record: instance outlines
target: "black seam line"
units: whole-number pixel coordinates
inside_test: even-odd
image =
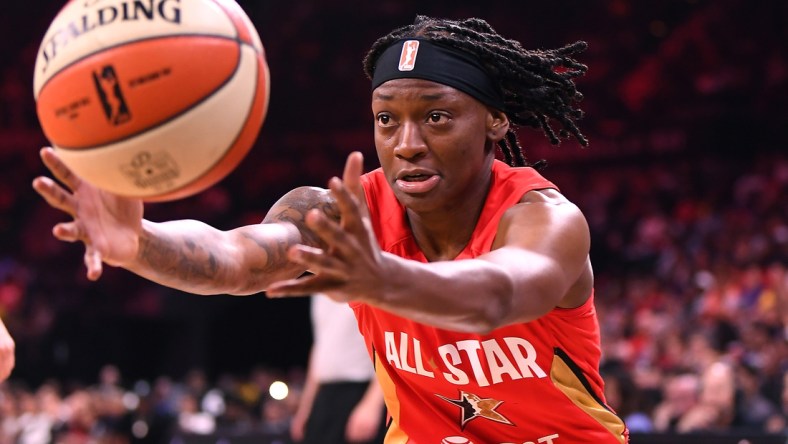
[[[87,150],[105,147],[106,145],[119,143],[133,138],[145,133],[161,127],[169,123],[187,113],[213,97],[215,93],[223,88],[231,81],[234,80],[239,70],[243,55],[241,46],[238,46],[238,62],[233,70],[222,83],[212,90],[202,98],[185,109],[154,125],[128,135],[122,138],[114,140],[110,142],[86,146],[81,146],[77,148],[60,145],[58,143],[57,147],[64,150],[74,150],[78,151]],[[257,82],[258,72],[255,76],[255,92],[257,89]]]
[[[594,391],[590,383],[583,373],[582,370],[561,348],[555,347],[554,352],[570,369],[574,375],[578,378],[583,386],[598,404],[610,412],[615,414],[601,399]]]
[[[227,146],[229,148],[235,145],[246,128],[250,118],[252,109],[254,108],[255,100],[253,99],[250,104],[249,108],[246,113],[246,117],[238,132],[234,137],[232,143]],[[153,127],[146,129],[148,131],[159,127],[181,115],[208,99],[211,95],[206,97],[193,105],[193,106],[182,112]],[[202,179],[204,175],[199,175],[192,180],[183,184],[177,188],[170,191],[176,192]],[[212,165],[204,170],[209,171],[219,164],[230,154],[230,150],[228,149]],[[258,70],[255,76],[255,87],[255,92],[259,86],[259,78],[261,73],[258,65]],[[114,143],[129,139],[145,132],[142,131],[111,143]],[[239,48],[239,61],[234,72],[237,73],[241,61],[240,46]],[[57,148],[68,149],[60,146]],[[230,81],[226,80],[223,85]],[[265,93],[270,94],[267,90]],[[229,77],[234,77],[234,75]]]
[[[86,54],[62,67],[57,71],[51,75],[47,81],[43,83],[39,89],[39,94],[44,88],[57,74],[78,63],[98,53],[130,44],[153,40],[172,38],[189,37],[211,37],[219,39],[234,41],[243,46],[250,46],[257,54],[263,54],[252,44],[241,40],[239,35],[232,37],[214,34],[196,33],[185,33],[183,34],[165,34],[152,36],[130,40],[126,40],[110,46],[101,47],[90,53]]]

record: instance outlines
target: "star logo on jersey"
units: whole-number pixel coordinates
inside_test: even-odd
[[[452,399],[436,394],[440,398],[459,407],[461,416],[459,421],[462,431],[468,422],[479,417],[509,425],[515,425],[504,416],[495,410],[504,402],[502,401],[490,398],[482,398],[477,395],[460,391],[460,395],[459,399]]]

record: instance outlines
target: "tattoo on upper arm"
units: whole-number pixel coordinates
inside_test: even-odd
[[[316,234],[309,229],[305,223],[305,219],[307,212],[313,209],[319,210],[332,220],[339,221],[340,217],[339,211],[334,200],[327,192],[316,191],[307,195],[304,193],[288,193],[273,206],[263,221],[263,223],[289,223],[294,225],[302,235],[304,244],[321,248],[325,247],[325,245]]]

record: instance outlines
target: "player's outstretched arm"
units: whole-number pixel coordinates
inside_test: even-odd
[[[304,271],[304,267],[288,260],[285,253],[290,246],[297,244],[317,245],[316,237],[302,234],[304,216],[309,209],[331,210],[331,198],[326,190],[304,187],[291,191],[272,207],[263,223],[226,231],[218,230],[204,223],[192,220],[183,220],[160,223],[143,220],[143,201],[118,196],[101,190],[80,179],[62,163],[50,148],[41,150],[42,159],[59,183],[48,177],[36,177],[32,185],[49,205],[70,215],[74,220],[57,224],[52,230],[56,238],[69,242],[82,242],[85,246],[84,258],[89,279],[96,280],[101,276],[103,264],[122,267],[160,284],[198,294],[250,294],[264,290],[270,282],[297,276]]]
[[[444,328],[465,331],[486,332],[501,326],[538,318],[556,307],[577,307],[590,296],[593,278],[588,260],[590,244],[588,225],[579,209],[554,190],[533,191],[526,194],[520,204],[510,208],[500,222],[493,251],[473,259],[424,263],[401,258],[380,250],[369,222],[365,205],[357,196],[360,159],[350,156],[343,179],[334,178],[328,183],[341,215],[341,223],[330,219],[318,212],[310,212],[306,220],[308,227],[324,241],[328,248],[298,245],[290,249],[289,258],[312,271],[310,276],[278,282],[269,287],[268,296],[290,296],[321,292],[336,300],[365,302],[416,321]]]
[[[318,248],[324,244],[305,225],[304,220],[308,211],[317,211],[333,219],[333,201],[327,190],[311,187],[300,187],[289,192],[273,205],[261,224],[248,225],[227,231],[218,230],[204,223],[193,220],[185,220],[157,223],[144,220],[139,239],[139,248],[136,257],[124,267],[142,276],[165,285],[198,294],[229,294],[242,295],[262,292],[273,282],[297,277],[306,271],[306,267],[289,259],[287,253],[291,246],[303,244]]]

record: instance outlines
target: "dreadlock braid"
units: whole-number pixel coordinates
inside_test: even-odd
[[[526,50],[518,41],[507,39],[498,34],[485,20],[473,18],[458,21],[417,16],[413,24],[398,28],[377,40],[365,56],[363,63],[365,74],[372,79],[376,62],[385,49],[398,40],[405,38],[422,37],[475,55],[500,86],[504,99],[504,111],[511,123],[510,132],[498,143],[507,164],[514,166],[532,166],[527,161],[515,132],[517,126],[540,128],[552,144],[558,145],[561,138],[572,136],[583,146],[588,146],[588,141],[574,122],[583,117],[582,110],[573,107],[574,103],[583,99],[573,80],[585,74],[587,66],[576,61],[571,57],[585,50],[588,44],[580,41],[553,50]],[[550,124],[551,120],[557,121],[562,127],[557,134]]]

